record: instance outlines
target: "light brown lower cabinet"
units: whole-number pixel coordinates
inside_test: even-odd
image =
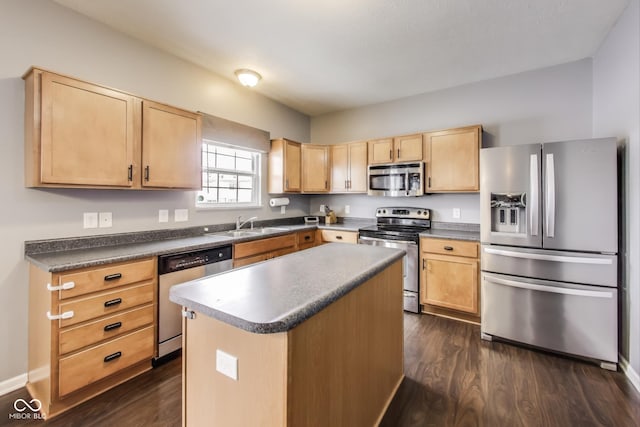
[[[27,388],[32,397],[41,401],[41,413],[48,419],[150,369],[155,350],[157,266],[155,257],[142,260],[118,263],[54,273],[42,270],[35,265],[30,264],[29,291],[29,347]]]
[[[279,256],[285,255],[296,251],[297,237],[295,233],[292,233],[284,235],[245,242],[235,244],[233,252],[234,256],[233,264],[234,268],[243,266],[270,259]]]
[[[429,238],[420,238],[421,254],[420,297],[424,312],[475,322],[479,322],[480,318],[479,305],[479,274],[478,243],[476,242]]]

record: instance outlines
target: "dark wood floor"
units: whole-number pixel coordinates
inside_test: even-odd
[[[502,343],[481,341],[478,326],[430,316],[405,314],[405,377],[382,422],[381,426],[485,426],[489,427],[512,426],[595,426],[640,427],[640,396],[623,374],[603,370],[594,365]],[[49,421],[8,420],[8,414],[14,413],[13,402],[19,398],[29,399],[25,389],[0,397],[0,425],[23,426],[43,425],[53,427],[84,426],[180,426],[181,418],[180,400],[181,386],[180,359],[176,359]]]

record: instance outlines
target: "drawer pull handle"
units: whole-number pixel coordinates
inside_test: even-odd
[[[122,278],[122,274],[120,273],[116,273],[114,274],[107,275],[104,277],[104,281],[109,281],[116,280]]]
[[[116,298],[105,302],[104,305],[104,307],[109,307],[113,306],[118,305],[121,303],[122,303],[122,298]]]
[[[74,311],[68,311],[61,313],[63,314],[56,315],[52,315],[50,311],[47,311],[46,315],[49,320],[54,320],[69,319],[73,317],[74,315]]]
[[[104,363],[109,362],[119,358],[122,356],[122,352],[119,351],[104,357]]]
[[[67,290],[71,289],[75,287],[75,283],[73,281],[71,282],[66,282],[59,286],[53,286],[49,283],[47,283],[47,290],[52,291]]]
[[[308,236],[308,235],[303,238],[306,240],[310,240],[311,238],[311,236]]]
[[[108,331],[114,330],[119,328],[122,326],[122,322],[116,322],[105,326],[104,329],[105,332]]]
[[[336,238],[338,240],[342,240],[343,238],[343,236],[339,235],[337,235]]]
[[[444,250],[451,251],[454,249],[452,246],[444,246]]]

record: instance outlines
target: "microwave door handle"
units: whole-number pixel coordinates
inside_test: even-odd
[[[539,181],[538,170],[539,172],[538,157],[537,153],[530,156],[530,183],[529,212],[530,234],[532,236],[537,236],[539,227],[538,219],[539,209]]]

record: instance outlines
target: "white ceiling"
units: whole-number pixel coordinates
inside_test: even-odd
[[[254,90],[311,116],[399,98],[581,59],[593,55],[627,4],[627,0],[258,0],[53,0],[58,3],[177,56],[198,64],[226,78],[235,80],[233,72],[239,68],[251,68],[262,74],[263,80]]]

